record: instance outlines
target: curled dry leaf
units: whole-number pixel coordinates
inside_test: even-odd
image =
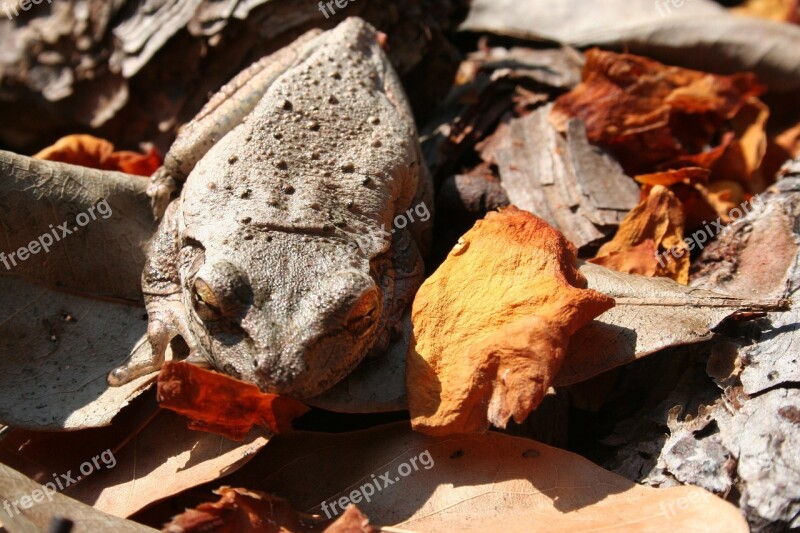
[[[415,342],[408,354],[406,380],[412,423],[415,429],[431,434],[443,434],[483,431],[492,423],[503,428],[511,416],[519,423],[540,403],[560,366],[570,337],[577,329],[614,305],[613,299],[593,290],[584,290],[586,282],[576,269],[575,248],[557,231],[530,213],[510,207],[488,215],[463,237],[436,272],[424,282],[417,294],[412,309]]]
[[[372,533],[376,530],[369,526],[369,520],[353,505],[349,506],[341,516],[334,521],[315,515],[299,513],[293,509],[287,500],[268,493],[224,486],[214,492],[221,497],[217,502],[200,504],[196,509],[190,509],[177,516],[161,530],[167,533],[201,533],[211,531],[222,533],[312,533],[316,532],[333,533]]]
[[[684,220],[681,203],[668,188],[656,184],[650,191],[649,196],[633,209],[624,220],[613,240],[603,245],[592,262],[618,271],[647,276],[669,277],[685,285],[688,281],[690,258],[683,242]],[[657,254],[675,251],[663,256]]]
[[[532,440],[495,433],[433,437],[410,431],[406,421],[357,432],[336,434],[299,432],[274,437],[265,452],[258,455],[247,467],[224,479],[225,484],[274,493],[288,499],[296,509],[311,513],[341,512],[337,504],[344,497],[358,505],[374,525],[430,533],[463,531],[563,532],[588,531],[671,531],[698,530],[730,533],[748,531],[736,507],[695,486],[657,489],[642,486],[607,471],[580,456]]]
[[[158,377],[158,398],[161,406],[179,413],[191,419],[189,428],[223,435],[234,440],[242,440],[254,425],[266,426],[276,433],[291,431],[291,420],[309,411],[306,406],[290,398],[273,394],[262,393],[255,385],[184,362],[166,362]]]
[[[732,120],[750,100],[765,91],[752,74],[745,73],[723,76],[665,65],[643,57],[591,49],[587,52],[582,74],[583,82],[570,92],[559,97],[551,115],[552,122],[563,131],[571,117],[581,118],[585,123],[589,140],[611,150],[629,173],[638,174],[684,166],[697,166],[709,168],[724,154],[734,135],[722,127],[725,121]],[[747,158],[754,157],[748,149]]]
[[[140,176],[151,176],[161,165],[161,158],[157,150],[151,147],[145,154],[128,151],[115,151],[112,142],[85,134],[74,134],[61,138],[53,145],[42,150],[33,156],[34,158],[60,162],[102,170],[112,170]]]

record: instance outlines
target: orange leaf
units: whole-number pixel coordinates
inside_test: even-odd
[[[587,51],[581,85],[558,98],[550,119],[561,130],[572,116],[584,120],[590,141],[610,148],[630,175],[689,165],[709,168],[724,153],[726,142],[730,142],[723,125],[734,117],[750,99],[764,92],[751,73],[723,76],[665,65],[643,57],[630,54],[619,54],[594,49]]]
[[[569,338],[579,328],[614,305],[613,299],[596,291],[585,289],[586,281],[576,268],[576,250],[561,234],[536,216],[512,206],[499,212],[491,213],[465,234],[441,266],[422,286],[416,296],[412,310],[415,342],[410,349],[407,361],[407,388],[413,427],[418,431],[438,435],[486,430],[490,423],[503,428],[511,416],[520,422],[540,403],[560,367]]]
[[[316,532],[333,533],[371,533],[375,531],[369,524],[369,520],[353,505],[349,506],[339,518],[332,522],[319,516],[299,513],[293,509],[287,500],[268,493],[224,486],[214,492],[221,496],[217,502],[199,504],[196,509],[189,509],[177,516],[162,529],[166,532],[203,533],[212,531],[216,533],[290,533],[295,532],[312,533]]]
[[[113,144],[106,140],[84,134],[75,134],[66,136],[60,139],[53,145],[44,149],[33,156],[35,158],[66,163],[103,170],[119,171],[135,175],[150,176],[161,166],[161,158],[157,150],[151,146],[145,155],[129,151],[115,152]]]
[[[189,428],[222,435],[241,442],[254,425],[266,425],[275,433],[291,431],[290,421],[308,411],[306,406],[290,398],[261,392],[256,386],[219,373],[207,370],[185,362],[166,362],[158,377],[158,397],[161,407],[175,411],[191,419]]]
[[[645,185],[661,185],[667,187],[683,182],[689,184],[700,182],[703,183],[707,182],[710,172],[709,170],[699,167],[685,167],[680,169],[670,170],[648,174],[642,174],[635,177],[636,181]]]
[[[650,191],[649,195],[628,214],[621,224],[613,240],[603,245],[599,250],[596,257],[589,261],[623,272],[651,276],[669,277],[683,284],[688,284],[689,256],[683,245],[684,219],[681,203],[669,189],[657,184]],[[675,254],[657,254],[669,250],[676,250]]]

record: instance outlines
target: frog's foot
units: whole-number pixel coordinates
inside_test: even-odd
[[[170,175],[164,166],[161,166],[152,176],[146,192],[150,199],[151,208],[156,219],[159,220],[164,214],[171,200],[173,195],[177,190],[177,182]]]
[[[107,379],[110,386],[121,386],[137,378],[159,370],[164,364],[166,351],[171,340],[180,334],[191,350],[188,359],[197,358],[197,354],[188,322],[182,313],[179,301],[168,301],[155,304],[155,309],[148,309],[151,319],[148,325],[147,335],[151,348],[151,356],[143,360],[130,360],[125,364],[111,371]]]

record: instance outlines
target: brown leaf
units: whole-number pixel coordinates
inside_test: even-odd
[[[357,504],[376,526],[390,525],[398,529],[424,532],[483,531],[568,532],[581,531],[669,531],[698,530],[730,533],[748,530],[736,507],[699,488],[686,486],[661,489],[646,488],[605,470],[578,455],[530,440],[490,431],[484,434],[433,437],[410,431],[406,421],[358,432],[333,434],[298,432],[273,438],[268,447],[245,468],[225,479],[225,484],[279,494],[289,500],[295,508],[309,513],[322,514],[344,498]],[[380,488],[372,491],[365,490],[377,483]],[[333,513],[342,513],[338,504]]]
[[[121,387],[108,387],[106,375],[114,368],[124,363],[130,353],[137,359],[151,357],[150,345],[146,340],[145,308],[109,301],[100,301],[53,290],[17,277],[0,276],[0,290],[3,304],[0,313],[0,422],[19,428],[59,431],[106,426],[123,407],[149,387],[155,375],[143,376]]]
[[[63,518],[72,521],[74,525],[70,530],[74,533],[92,533],[100,531],[110,531],[126,533],[151,533],[156,531],[143,525],[106,514],[87,505],[74,500],[57,492],[44,491],[41,484],[0,463],[0,499],[9,504],[10,511],[5,510],[0,514],[1,526],[10,533],[31,533],[51,530],[52,519]],[[12,504],[16,504],[16,511]]]
[[[152,147],[144,154],[128,151],[115,151],[113,143],[87,134],[73,134],[61,138],[53,145],[42,150],[33,156],[34,158],[65,163],[103,170],[112,170],[142,176],[151,176],[161,165],[161,158],[157,150]]]
[[[587,52],[582,76],[583,82],[570,92],[559,97],[550,118],[563,132],[570,117],[578,117],[585,122],[589,140],[612,150],[628,173],[637,174],[689,165],[709,168],[723,153],[723,145],[715,139],[725,132],[721,128],[724,121],[734,118],[748,101],[764,91],[751,73],[722,76],[665,65],[646,58],[629,54],[619,54],[593,49]]]
[[[584,263],[579,270],[586,277],[590,288],[615,298],[616,305],[582,328],[571,338],[567,355],[555,382],[556,386],[563,386],[586,380],[616,367],[624,365],[668,347],[694,343],[710,339],[713,335],[712,330],[738,310],[747,309],[766,311],[786,309],[786,302],[775,299],[745,299],[682,285],[666,278],[649,278],[612,271],[599,265]]]
[[[660,185],[655,185],[650,191],[648,197],[633,209],[621,224],[619,229],[613,240],[603,245],[599,250],[596,257],[590,261],[622,272],[652,276],[669,277],[683,284],[687,284],[690,260],[683,241],[684,221],[681,204],[670,190]]]
[[[179,413],[191,419],[189,428],[223,435],[234,440],[242,440],[254,425],[266,426],[276,433],[291,431],[291,420],[307,412],[308,408],[302,404],[287,397],[261,392],[258,387],[223,374],[207,370],[185,362],[167,362],[162,368],[158,378],[158,397],[161,406]]]
[[[436,434],[484,431],[490,423],[504,427],[511,415],[519,423],[539,404],[559,367],[570,336],[585,323],[613,306],[613,300],[595,291],[581,289],[586,283],[575,267],[575,249],[562,235],[537,217],[513,207],[491,213],[464,236],[445,261],[418,291],[412,309],[415,344],[409,352],[406,379],[412,423],[416,430]]]
[[[336,521],[295,511],[287,500],[268,493],[224,486],[214,492],[221,496],[217,502],[199,504],[196,509],[190,509],[177,516],[161,530],[167,533],[302,533],[324,532],[329,533],[372,533],[376,530],[369,526],[369,521],[354,505],[350,505]]]
[[[170,411],[162,410],[147,426],[130,436],[130,441],[114,453],[115,465],[94,472],[75,485],[68,487],[65,493],[70,497],[91,505],[96,509],[119,517],[128,517],[147,506],[185,490],[234,472],[248,463],[269,440],[262,428],[255,428],[240,442],[235,442],[218,435],[190,430],[186,426],[185,419]]]

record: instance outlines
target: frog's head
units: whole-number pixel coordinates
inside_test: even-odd
[[[286,394],[302,399],[312,397],[326,390],[345,377],[363,358],[374,343],[383,314],[385,297],[372,278],[360,267],[365,261],[341,243],[319,237],[306,237],[278,232],[267,232],[249,236],[250,240],[236,239],[237,243],[207,249],[197,241],[188,243],[181,252],[183,300],[194,342],[188,342],[219,370],[256,384],[264,391]]]

